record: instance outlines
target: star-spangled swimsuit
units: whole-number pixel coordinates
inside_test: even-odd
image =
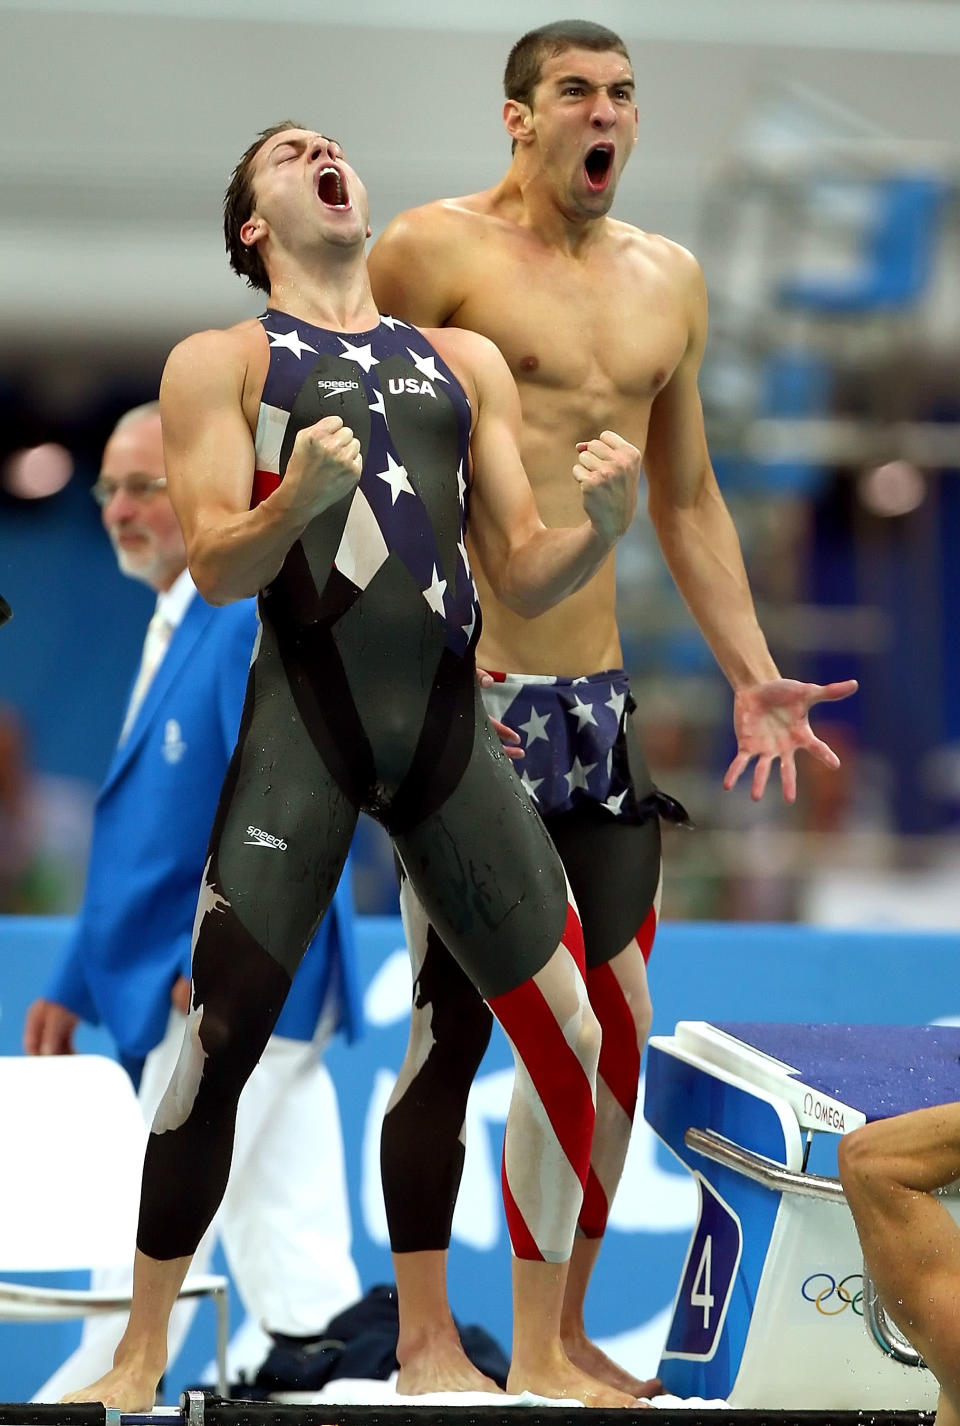
[[[565,875],[545,829],[491,731],[476,685],[474,654],[481,619],[464,543],[468,506],[469,402],[454,374],[420,332],[389,316],[371,331],[349,335],[326,330],[272,309],[260,319],[271,347],[259,412],[253,504],[267,497],[281,482],[299,430],[337,414],[360,440],[363,462],[358,488],[316,517],[291,548],[278,575],[260,595],[261,623],[238,740],[214,823],[194,934],[192,1009],[178,1069],[157,1115],[148,1144],[138,1245],[161,1260],[193,1252],[226,1185],[236,1099],[267,1041],[296,967],[335,891],[360,809],[374,815],[390,833],[403,867],[460,966],[504,1023],[521,1062],[525,1045],[556,1028],[539,1003],[516,1010],[515,999],[561,944],[576,944],[580,927],[569,909]],[[546,1118],[582,1185],[588,1168],[589,1079],[561,1034],[557,1065],[571,1061],[565,1081],[555,1066],[529,1069],[529,1083],[544,1101],[559,1100]],[[553,1204],[524,1204],[522,1183],[507,1204],[516,1250],[529,1257],[566,1251],[540,1241],[562,1217],[572,1238],[577,1209],[558,1216]]]

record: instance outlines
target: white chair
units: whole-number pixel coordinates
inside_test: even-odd
[[[98,1055],[0,1057],[0,1138],[6,1167],[0,1183],[0,1274],[125,1267],[132,1264],[147,1129],[129,1077],[116,1062]],[[86,1290],[60,1290],[0,1281],[0,1321],[38,1322],[74,1319],[129,1308],[130,1295]],[[219,1395],[227,1396],[228,1282],[222,1275],[197,1276],[184,1282],[180,1297],[212,1297],[216,1310],[216,1357]]]

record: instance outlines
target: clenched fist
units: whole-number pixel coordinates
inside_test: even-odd
[[[635,514],[642,457],[638,449],[614,432],[607,430],[591,441],[578,443],[578,460],[572,472],[580,487],[585,511],[596,531],[612,544],[627,530]]]
[[[328,416],[298,432],[281,487],[290,506],[309,521],[351,493],[359,483],[362,467],[362,455],[359,441],[350,428],[338,416]]]

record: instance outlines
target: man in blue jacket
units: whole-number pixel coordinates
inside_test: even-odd
[[[127,412],[108,441],[94,492],[122,572],[149,585],[158,595],[116,750],[98,798],[84,901],[54,978],[27,1012],[23,1042],[27,1054],[69,1053],[78,1020],[105,1024],[136,1084],[148,1124],[170,1078],[181,1044],[189,996],[190,952],[197,896],[218,795],[236,739],[257,624],[253,599],[214,609],[198,597],[187,569],[183,539],[166,491],[159,407],[154,403]],[[224,1202],[199,1251],[194,1270],[203,1272],[218,1235],[249,1316],[272,1334],[309,1338],[360,1294],[360,1282],[352,1260],[341,1132],[335,1090],[318,1053],[339,1025],[353,1038],[360,1022],[349,878],[344,876],[328,914],[300,967],[273,1036],[240,1101],[232,1169]],[[79,1349],[35,1396],[57,1401],[68,1384],[98,1376],[109,1368],[125,1319],[120,1315],[89,1320]],[[183,1339],[195,1304],[180,1304],[171,1328],[170,1361]]]

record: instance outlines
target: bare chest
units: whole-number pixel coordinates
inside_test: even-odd
[[[669,379],[686,348],[687,332],[683,312],[667,277],[648,263],[610,259],[583,264],[507,246],[478,264],[465,299],[451,321],[481,332],[497,343],[522,391],[527,419],[542,405],[548,409],[561,397],[567,414],[574,422],[645,426],[650,404]]]

